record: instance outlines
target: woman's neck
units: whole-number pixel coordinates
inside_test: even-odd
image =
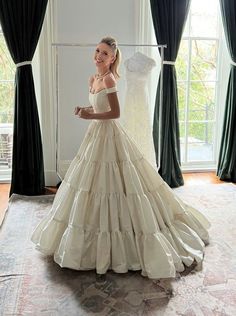
[[[101,76],[105,74],[110,72],[110,69],[107,67],[104,68],[103,66],[103,68],[97,67],[97,73],[100,77]]]

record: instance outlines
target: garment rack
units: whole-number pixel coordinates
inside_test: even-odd
[[[95,47],[97,46],[97,42],[96,44],[94,43],[52,43],[52,46],[72,46],[89,47]],[[162,45],[152,44],[122,44],[122,43],[117,46],[124,46],[133,47],[137,46],[146,47],[155,47],[162,48],[160,47],[167,48],[167,46],[166,44]]]
[[[56,58],[56,94],[57,112],[56,117],[57,115],[56,134],[56,172],[59,178],[62,179],[59,173],[58,168],[58,124],[59,112],[58,114],[59,108],[58,104],[59,100],[58,79],[58,47],[96,47],[98,43],[52,43],[52,47],[56,47],[56,52],[55,56]],[[155,47],[160,48],[161,67],[160,70],[160,104],[163,104],[163,79],[164,53],[164,49],[167,48],[167,44],[160,45],[154,44],[131,44],[119,43],[118,47]],[[162,126],[161,127],[162,117],[162,107],[160,107],[159,110],[159,133],[158,138],[159,136],[158,147],[158,165],[157,167],[159,171],[160,165],[160,152],[161,154],[160,147],[161,143],[160,138]]]

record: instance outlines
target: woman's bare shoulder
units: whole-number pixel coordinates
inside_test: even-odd
[[[110,88],[115,86],[116,84],[116,80],[113,74],[114,73],[110,73],[106,76],[105,76],[103,81],[106,88]]]

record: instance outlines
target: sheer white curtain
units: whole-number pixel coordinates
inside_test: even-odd
[[[151,10],[149,1],[143,0],[137,0],[139,10],[137,10],[137,43],[150,44],[155,45],[157,44],[152,21]],[[156,67],[153,69],[149,78],[148,87],[149,85],[149,100],[150,98],[149,110],[151,117],[151,121],[152,121],[155,102],[156,92],[158,81],[159,76],[161,68],[161,60],[159,52],[157,47],[141,47],[137,49],[143,53],[152,58],[156,61]]]
[[[41,129],[44,152],[45,180],[47,186],[55,185],[60,181],[57,175],[56,158],[56,136],[57,124],[56,120],[57,114],[57,98],[56,94],[57,90],[56,75],[56,53],[55,48],[52,47],[52,43],[57,41],[55,32],[56,26],[55,28],[56,19],[55,15],[57,11],[56,9],[57,1],[55,0],[49,0],[47,10],[45,17],[44,23],[39,41],[38,50],[38,65],[39,63],[37,78],[38,83],[36,87],[40,102],[39,103],[39,112],[41,123]]]

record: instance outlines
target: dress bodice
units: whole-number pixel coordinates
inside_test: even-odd
[[[96,93],[89,93],[89,99],[90,103],[92,106],[95,113],[99,113],[106,112],[110,110],[110,107],[108,99],[107,94],[112,93],[117,91],[117,88],[115,87],[111,87],[113,88],[103,89]]]

